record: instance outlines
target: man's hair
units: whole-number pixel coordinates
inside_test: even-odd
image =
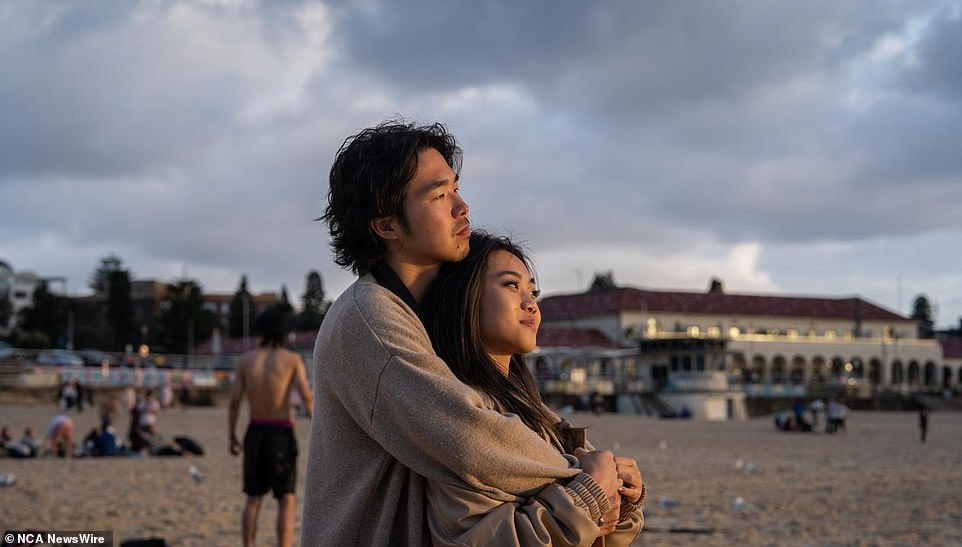
[[[282,346],[289,332],[290,320],[290,316],[276,306],[272,306],[255,317],[254,326],[255,333],[260,334],[262,347],[278,347]]]
[[[390,120],[348,137],[338,151],[330,171],[328,204],[322,217],[318,219],[327,223],[337,264],[361,275],[368,273],[376,262],[384,259],[387,251],[384,242],[371,228],[371,220],[396,214],[402,226],[407,227],[403,209],[403,202],[407,186],[417,172],[419,152],[431,148],[438,151],[457,176],[460,172],[462,159],[461,151],[454,137],[439,123],[420,127],[400,120]]]
[[[532,272],[531,264],[523,249],[507,238],[495,236],[478,230],[471,234],[468,256],[460,262],[443,263],[425,302],[429,317],[427,328],[436,352],[459,379],[490,397],[504,411],[515,414],[532,430],[551,439],[555,444],[560,445],[555,428],[558,419],[546,411],[536,384],[521,355],[512,355],[507,377],[501,373],[482,342],[480,322],[485,268],[492,254],[502,249],[516,257]]]

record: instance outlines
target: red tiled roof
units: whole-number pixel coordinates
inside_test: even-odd
[[[948,338],[942,338],[938,340],[942,348],[944,358],[962,358],[962,337],[950,337]]]
[[[624,347],[610,341],[601,331],[596,329],[584,328],[574,328],[542,327],[539,331],[537,339],[537,343],[539,347],[590,347],[613,348]]]
[[[755,295],[699,292],[650,291],[633,288],[618,288],[608,290],[547,297],[538,303],[543,317],[547,321],[585,318],[612,315],[626,311],[757,316],[808,317],[828,319],[899,320],[905,321],[909,319],[858,297],[833,299],[829,298]]]

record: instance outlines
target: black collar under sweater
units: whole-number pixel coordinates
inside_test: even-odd
[[[389,290],[397,296],[415,312],[425,327],[428,325],[427,316],[408,288],[390,266],[385,262],[382,261],[375,264],[371,269],[371,273],[379,285]]]

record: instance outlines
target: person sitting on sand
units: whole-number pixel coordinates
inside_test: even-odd
[[[40,443],[34,435],[31,427],[25,427],[24,431],[19,443],[29,448],[32,457],[39,455],[40,449]]]
[[[114,428],[109,423],[100,428],[92,430],[84,440],[83,449],[84,455],[91,456],[112,456],[121,455],[123,451],[119,445]]]
[[[5,425],[0,430],[0,449],[5,449],[8,444],[12,443],[13,439],[10,430],[9,426]]]
[[[19,441],[15,442],[8,440],[4,443],[4,449],[3,453],[10,457],[17,458],[25,458],[38,457],[40,450],[40,445],[34,436],[30,427],[25,427],[23,436]],[[10,435],[9,431],[6,427],[3,436],[9,439]]]

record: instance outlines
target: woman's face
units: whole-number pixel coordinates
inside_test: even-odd
[[[489,256],[483,276],[480,312],[480,335],[485,349],[499,366],[503,373],[507,374],[511,355],[527,353],[534,349],[541,318],[536,301],[539,292],[532,276],[521,260],[508,251],[496,250]]]

